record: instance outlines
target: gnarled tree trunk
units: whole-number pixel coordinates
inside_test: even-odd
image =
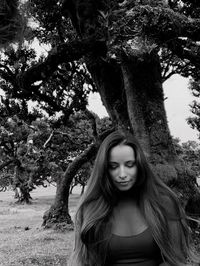
[[[107,135],[113,131],[113,129],[109,129],[101,133],[91,145],[82,153],[71,162],[60,180],[57,184],[56,196],[55,197],[54,202],[51,206],[49,210],[46,211],[43,217],[43,223],[42,225],[46,228],[53,228],[66,229],[70,230],[73,229],[73,222],[70,215],[68,206],[69,202],[70,186],[73,179],[76,174],[83,164],[86,163],[94,158],[100,145],[102,141]]]
[[[187,171],[177,156],[174,149],[168,126],[164,105],[163,89],[162,84],[160,64],[156,46],[152,46],[151,33],[149,39],[142,30],[140,18],[144,18],[143,23],[146,25],[148,33],[148,14],[153,10],[152,6],[159,4],[154,1],[148,1],[151,5],[147,8],[146,4],[138,3],[134,1],[125,1],[121,4],[116,1],[108,1],[106,7],[96,5],[102,1],[82,1],[70,0],[71,6],[68,0],[65,0],[63,6],[65,18],[69,15],[76,30],[82,40],[93,38],[93,42],[99,42],[101,49],[91,48],[90,54],[85,57],[88,70],[91,74],[103,103],[117,128],[125,128],[131,130],[141,144],[153,169],[154,173],[167,182],[173,182],[173,181],[187,176]],[[67,170],[57,190],[56,198],[54,203],[44,218],[44,225],[46,225],[56,217],[61,217],[61,220],[71,223],[71,219],[68,210],[68,200],[70,185],[75,172],[69,168],[74,167],[73,163]],[[113,11],[114,17],[109,17],[107,11]],[[160,33],[158,30],[154,38],[156,39]],[[163,9],[168,14],[167,10],[164,4]],[[140,40],[138,37],[139,32],[141,32]],[[157,20],[157,12],[154,13]],[[152,27],[156,31],[154,23]],[[117,18],[121,15],[121,20]],[[129,23],[124,20],[129,19]],[[136,27],[132,26],[135,22]],[[114,22],[112,18],[116,18]]]
[[[87,64],[88,68],[91,73],[101,97],[102,101],[115,124],[119,127],[129,128],[137,138],[144,150],[155,172],[163,179],[167,181],[177,178],[177,168],[179,164],[173,145],[168,126],[164,105],[164,101],[161,74],[161,69],[158,56],[155,52],[129,56],[123,56],[120,65],[113,60],[106,62],[102,60],[90,59]]]
[[[20,162],[18,160],[16,167],[15,165],[13,185],[14,189],[19,189],[17,195],[15,192],[15,198],[17,198],[17,203],[22,204],[27,203],[25,204],[30,204],[32,199],[30,193],[31,190],[30,189],[28,185],[28,180],[27,173],[23,167],[22,167]]]
[[[69,203],[70,186],[73,179],[75,175],[82,165],[88,161],[94,156],[95,156],[99,143],[93,143],[80,155],[73,160],[69,165],[62,177],[60,181],[57,182],[57,186],[55,199],[49,210],[46,211],[43,217],[43,226],[46,228],[65,229],[72,230],[73,228],[73,222],[69,213],[68,203]]]

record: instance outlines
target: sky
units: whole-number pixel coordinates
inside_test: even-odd
[[[167,98],[164,103],[167,116],[168,123],[170,131],[172,136],[180,139],[181,142],[185,142],[189,140],[193,140],[199,143],[197,130],[192,129],[187,123],[185,119],[192,115],[189,105],[195,99],[192,95],[190,90],[188,88],[188,84],[189,80],[178,75],[174,75],[163,84],[164,93],[164,97]],[[88,109],[89,109],[98,114],[100,118],[107,116],[106,110],[101,101],[100,97],[98,93],[93,93],[95,94],[90,94],[89,99],[89,104]]]
[[[164,93],[167,98],[165,101],[165,107],[169,126],[172,136],[180,138],[181,141],[184,142],[188,140],[194,140],[199,142],[198,137],[198,131],[191,128],[187,123],[186,118],[193,116],[190,110],[191,109],[189,105],[196,99],[192,94],[188,87],[189,80],[178,75],[174,75],[168,80],[163,85],[164,89]]]

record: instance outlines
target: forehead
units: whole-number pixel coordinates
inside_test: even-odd
[[[115,146],[110,150],[108,158],[109,161],[116,161],[116,162],[120,161],[124,161],[135,160],[135,154],[134,150],[131,146],[123,144],[122,144]]]

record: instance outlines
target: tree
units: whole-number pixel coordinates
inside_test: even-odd
[[[9,44],[9,43],[14,41],[20,37],[25,22],[23,18],[22,14],[20,14],[18,0],[8,1],[10,0],[2,0],[0,8],[0,48],[4,47]]]
[[[78,153],[72,154],[72,161],[68,165],[60,181],[57,185],[56,196],[54,202],[51,206],[49,210],[46,211],[43,217],[43,225],[47,228],[51,227],[56,228],[69,229],[70,231],[73,227],[73,222],[69,213],[68,205],[70,189],[73,179],[77,177],[82,171],[83,176],[81,176],[80,180],[82,184],[87,182],[88,174],[89,169],[85,169],[85,167],[88,167],[89,163],[93,161],[101,142],[107,135],[113,131],[113,129],[108,122],[104,120],[103,125],[100,130],[98,130],[98,120],[95,115],[90,112],[86,111],[86,113],[90,120],[91,120],[89,128],[85,126],[81,126],[81,130],[86,130],[87,134],[91,131],[92,135],[92,141],[85,146],[79,144],[80,142],[80,131],[77,137],[77,143],[79,147]],[[84,121],[80,120],[81,125]],[[102,125],[102,123],[99,124]]]
[[[197,130],[199,133],[199,140],[200,138],[200,104],[199,100],[200,94],[200,81],[198,77],[196,79],[190,80],[190,88],[192,92],[193,96],[198,100],[194,100],[192,104],[191,105],[190,104],[192,113],[195,116],[190,117],[187,119],[188,123],[193,129],[197,129]]]
[[[11,87],[7,94],[12,92],[15,97],[30,99],[35,97],[55,108],[63,104],[56,105],[56,101],[52,102],[55,86],[51,87],[48,81],[54,77],[53,81],[57,80],[56,76],[66,70],[62,78],[73,72],[74,63],[84,63],[90,73],[87,78],[91,84],[90,89],[98,91],[105,106],[116,128],[122,127],[130,130],[138,138],[146,153],[153,169],[158,175],[166,181],[185,177],[182,165],[176,154],[168,127],[163,101],[162,83],[171,69],[187,75],[198,72],[200,60],[198,45],[200,28],[197,9],[199,8],[199,3],[190,1],[157,1],[145,0],[120,2],[116,1],[72,0],[63,1],[62,5],[57,0],[45,1],[31,0],[31,13],[39,26],[31,32],[41,41],[50,44],[52,48],[46,58],[42,58],[36,65],[30,66],[12,76],[14,70],[10,71],[4,65],[0,75],[5,78]],[[50,212],[49,221],[53,217],[62,217],[62,221],[71,222],[68,212],[68,200],[63,196],[69,194],[70,184],[80,163],[92,157],[97,149],[100,138],[95,134],[97,141],[69,165],[58,188],[55,203]],[[61,96],[69,84],[60,87],[60,83],[56,83],[60,89]],[[167,59],[166,52],[170,55],[171,60]],[[83,83],[77,88],[84,88]],[[71,89],[77,87],[72,83]],[[160,61],[162,51],[162,65]],[[69,80],[74,83],[74,78]],[[65,114],[65,108],[61,111]]]
[[[84,114],[78,113],[75,115],[71,116],[67,126],[62,126],[57,129],[52,129],[52,123],[55,124],[54,120],[50,122],[47,118],[36,116],[36,120],[34,120],[29,124],[27,124],[28,119],[24,112],[23,121],[16,114],[17,110],[15,103],[10,109],[9,117],[5,113],[5,108],[1,107],[1,132],[0,145],[1,149],[0,164],[0,186],[4,191],[7,187],[11,186],[20,193],[17,194],[18,202],[23,203],[30,203],[31,197],[29,193],[39,185],[46,186],[46,181],[59,183],[60,182],[65,169],[71,160],[70,158],[78,156],[91,142],[92,130],[89,122]],[[11,116],[11,109],[15,114]]]
[[[94,21],[91,13],[91,20],[84,18],[85,14],[89,17],[88,1],[80,3],[79,1],[70,1],[75,4],[68,7],[70,15],[76,29],[78,24],[81,32],[81,36],[85,38],[92,35],[96,40],[101,40],[101,50],[87,57],[87,65],[89,70],[92,75],[103,102],[114,122],[120,127],[130,128],[138,138],[146,151],[151,156],[150,160],[157,173],[161,175],[166,174],[165,179],[175,178],[180,169],[173,147],[167,124],[163,101],[161,70],[158,54],[159,48],[167,48],[175,55],[180,57],[180,48],[183,53],[180,59],[188,59],[194,65],[194,58],[190,55],[184,52],[184,47],[185,43],[180,37],[187,37],[192,40],[196,41],[198,31],[196,27],[198,24],[198,20],[190,22],[188,18],[182,13],[181,7],[176,6],[179,10],[179,14],[161,1],[139,1],[135,3],[132,1],[126,1],[118,5],[115,1],[111,1],[110,6],[105,6],[100,10],[98,20]],[[98,13],[98,9],[92,1],[89,1],[91,5],[93,4],[93,14],[96,7]],[[87,31],[93,27],[92,34]],[[85,13],[80,12],[85,8]],[[78,17],[73,17],[74,12]],[[92,26],[88,27],[89,21]],[[189,28],[192,29],[189,33]]]
[[[18,200],[19,203],[30,203],[31,198],[30,193],[35,187],[41,185],[45,185],[46,176],[51,173],[49,163],[50,158],[47,156],[45,157],[42,153],[44,150],[44,148],[34,144],[35,138],[42,135],[36,126],[32,124],[27,124],[26,120],[21,120],[16,114],[11,116],[5,117],[4,109],[1,107],[1,126],[0,130],[1,134],[0,141],[1,148],[0,165],[0,186],[4,191],[9,186],[13,188],[16,192],[15,196]],[[43,132],[43,137],[48,134],[48,132]]]
[[[125,1],[119,5],[116,1],[112,1],[101,3],[104,1],[65,1],[63,6],[65,17],[69,16],[77,32],[81,39],[83,46],[90,38],[97,47],[93,48],[92,52],[85,51],[87,67],[92,76],[102,100],[112,120],[117,127],[122,127],[131,130],[140,141],[142,145],[149,157],[149,161],[157,174],[166,181],[173,179],[184,177],[183,169],[174,149],[167,123],[163,102],[162,80],[160,60],[158,55],[159,49],[167,48],[172,54],[179,58],[178,62],[186,60],[178,69],[182,68],[182,72],[187,70],[187,74],[194,68],[198,70],[199,63],[198,44],[197,44],[199,33],[199,21],[196,17],[192,20],[186,16],[186,11],[189,12],[188,2],[182,7],[175,2],[169,6],[162,1]],[[188,66],[187,61],[191,62]]]
[[[193,141],[188,141],[181,144],[179,139],[173,139],[175,146],[177,154],[182,162],[183,160],[183,165],[187,173],[187,177],[185,179],[181,180],[182,182],[173,181],[171,185],[176,187],[176,189],[178,188],[180,196],[181,199],[184,200],[184,196],[183,194],[187,193],[189,198],[187,202],[183,203],[187,205],[185,205],[185,209],[188,215],[192,216],[193,218],[198,219],[198,218],[200,214],[200,206],[199,204],[200,196],[199,192],[194,194],[192,187],[198,187],[197,178],[200,174],[200,163],[199,159],[200,153],[200,146],[197,142]],[[190,226],[196,230],[197,230],[198,225],[195,221],[190,221]],[[197,240],[197,245],[199,241]]]

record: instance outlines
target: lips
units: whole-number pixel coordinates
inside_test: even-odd
[[[126,181],[122,182],[117,182],[121,185],[125,185],[129,183],[129,181]]]

